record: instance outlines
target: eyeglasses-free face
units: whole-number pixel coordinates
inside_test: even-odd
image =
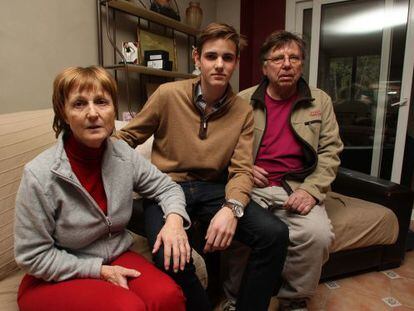
[[[228,40],[220,38],[218,39],[211,39],[206,41],[203,46],[201,51],[197,51],[194,53],[195,65],[201,70],[201,83],[202,87],[206,87],[216,89],[216,88],[224,90],[227,86],[232,75],[238,64],[237,48],[234,42],[229,39]]]
[[[111,135],[114,128],[115,112],[115,108],[111,97],[107,92],[102,89],[95,89],[90,91],[84,90],[81,92],[78,87],[70,92],[64,106],[65,121],[69,126],[74,136],[78,141],[87,146],[93,148],[99,148],[104,141]]]

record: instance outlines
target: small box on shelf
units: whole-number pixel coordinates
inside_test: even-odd
[[[144,51],[144,58],[146,66],[152,68],[165,70],[170,71],[172,71],[172,61],[169,60],[169,52],[164,50],[148,50]]]
[[[166,70],[168,71],[172,71],[172,61],[160,59],[156,60],[150,60],[146,61],[147,68],[148,67],[158,69]]]

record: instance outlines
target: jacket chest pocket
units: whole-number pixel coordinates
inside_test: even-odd
[[[298,120],[294,122],[292,122],[294,129],[299,136],[307,142],[316,150],[318,149],[318,145],[320,134],[322,120],[320,119],[310,119],[308,120]]]
[[[319,119],[317,119],[315,120],[305,121],[304,124],[310,126],[313,124],[319,124],[319,125],[323,122]]]

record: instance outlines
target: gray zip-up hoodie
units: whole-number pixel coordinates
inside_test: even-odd
[[[157,200],[166,215],[176,213],[182,216],[189,226],[190,220],[185,210],[185,198],[181,188],[124,142],[108,140],[102,163],[102,178],[107,198],[108,210],[106,216],[91,196],[82,186],[72,170],[63,145],[63,134],[61,134],[56,145],[42,153],[26,165],[16,199],[15,238],[15,259],[17,264],[33,276],[49,281],[60,281],[71,278],[99,278],[101,265],[110,262],[128,249],[132,243],[132,237],[126,229],[132,212],[133,190],[142,196]]]

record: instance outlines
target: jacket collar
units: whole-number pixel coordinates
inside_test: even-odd
[[[59,135],[57,140],[53,163],[51,167],[51,171],[59,175],[73,180],[73,179],[77,180],[75,175],[72,170],[69,160],[64,148],[65,133],[63,130]],[[115,151],[113,144],[109,137],[106,142],[106,148],[104,152],[102,162],[102,166],[108,160],[108,156]]]

